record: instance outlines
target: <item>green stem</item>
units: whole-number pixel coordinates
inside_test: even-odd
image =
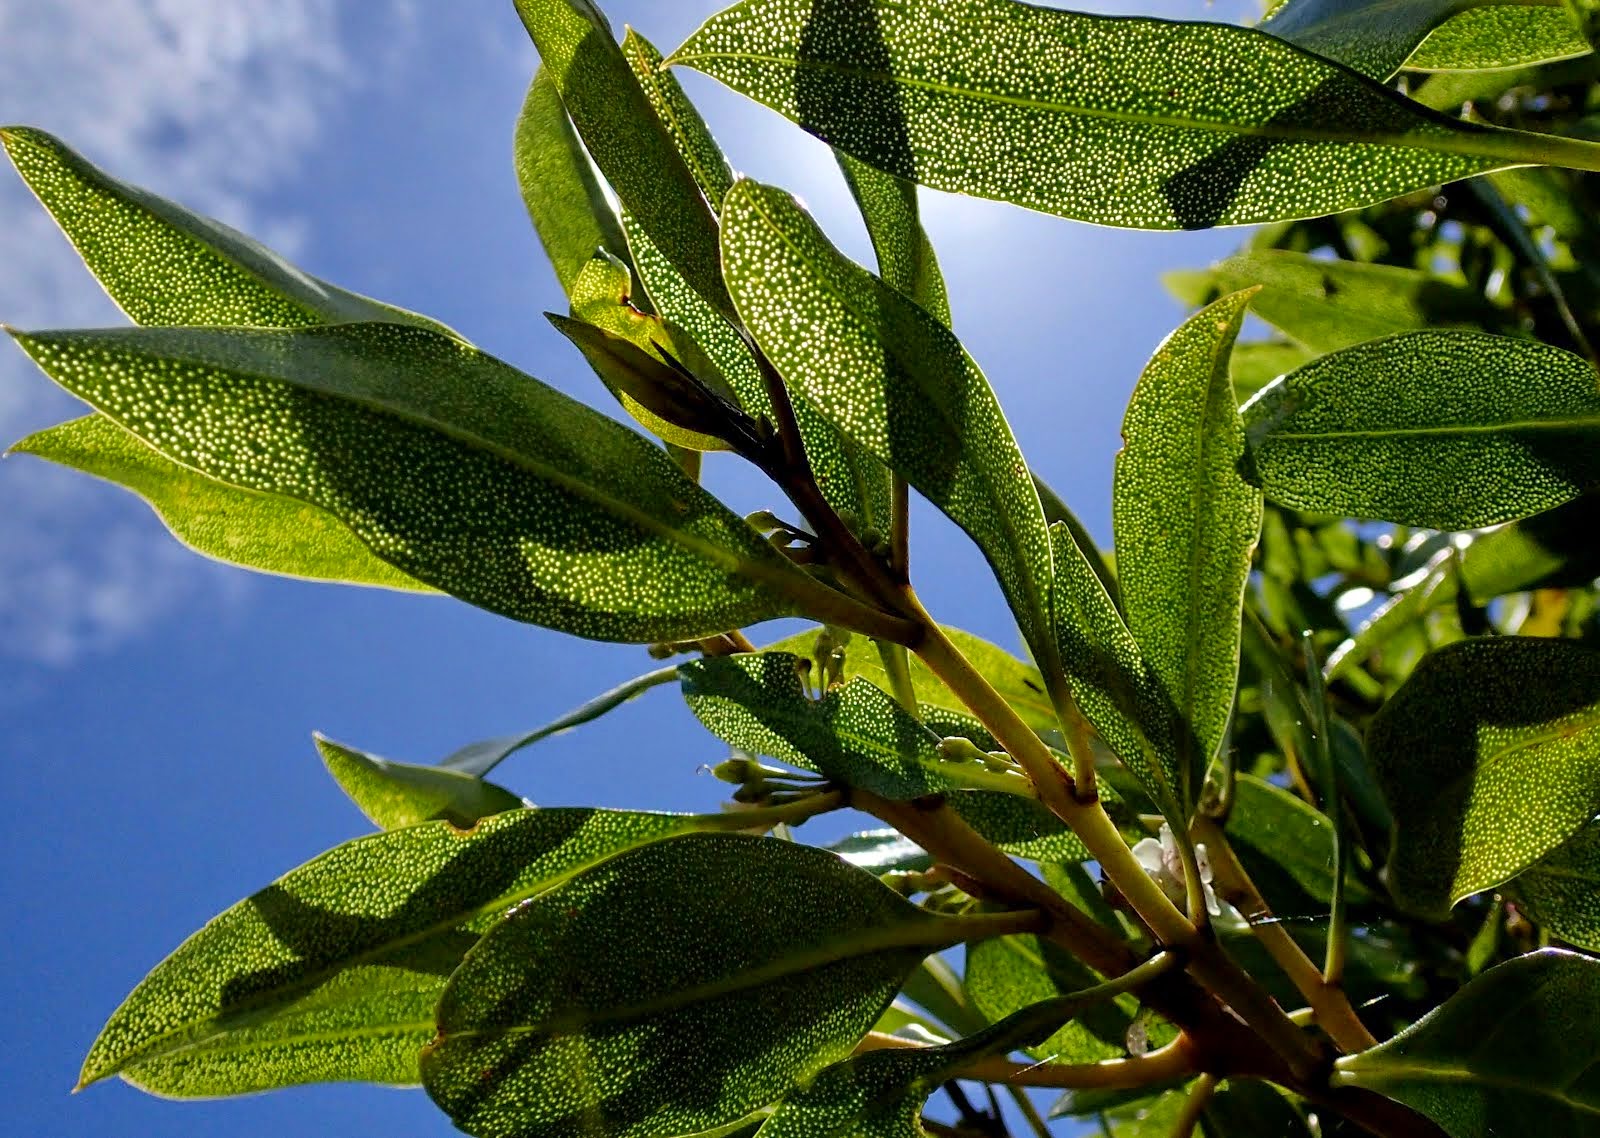
[[[1201,1115],[1213,1096],[1218,1083],[1217,1076],[1207,1073],[1200,1076],[1192,1086],[1170,1132],[1170,1138],[1191,1138],[1200,1122]]]
[[[878,645],[878,658],[883,661],[883,669],[889,678],[889,693],[915,718],[923,713],[917,701],[917,688],[911,681],[911,663],[904,646],[879,640],[874,642]]]
[[[891,519],[889,539],[889,568],[899,581],[909,581],[909,485],[906,479],[894,473],[891,484]]]
[[[1324,808],[1329,819],[1334,843],[1329,925],[1325,961],[1322,975],[1324,984],[1332,986],[1341,984],[1345,961],[1347,930],[1345,891],[1348,855],[1348,843],[1336,768],[1330,746],[1328,709],[1322,670],[1317,658],[1311,632],[1307,631],[1303,638],[1308,692],[1312,715],[1313,745]]]

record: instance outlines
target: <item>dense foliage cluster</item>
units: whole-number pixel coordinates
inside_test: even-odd
[[[200,552],[261,571],[450,594],[511,618],[677,658],[528,736],[472,743],[432,767],[394,763],[319,738],[330,773],[380,828],[297,868],[213,920],[152,971],[105,1025],[81,1071],[175,1097],[234,1094],[324,1079],[421,1085],[459,1127],[483,1138],[649,1138],[708,1133],[823,1138],[1047,1132],[1034,1088],[1058,1088],[1050,1115],[1091,1121],[1109,1136],[1600,1136],[1600,604],[1600,200],[1600,112],[1592,1],[1286,0],[1256,28],[1071,14],[1003,0],[741,0],[665,58],[636,32],[619,41],[589,0],[516,0],[542,61],[516,130],[516,174],[571,311],[550,316],[644,433],[571,400],[426,319],[307,277],[249,238],[103,173],[47,133],[0,130],[12,161],[137,328],[13,334],[45,373],[94,409],[14,447],[128,487]],[[916,184],[1003,200],[1084,222],[1161,229],[1261,222],[1235,257],[1167,280],[1197,311],[1158,348],[1132,394],[1114,478],[1112,557],[1029,468],[978,365],[952,333],[944,283],[917,214]],[[666,683],[733,755],[717,769],[738,808],[707,816],[532,807],[486,776],[505,756]],[[789,194],[734,175],[671,68],[701,69],[831,143],[872,236],[876,274],[845,258]],[[909,490],[945,512],[982,550],[1021,630],[1027,661],[933,619],[910,587]],[[729,452],[772,483],[771,509],[742,519],[698,485],[703,452]],[[850,808],[875,826],[823,850],[794,840],[804,820]],[[797,615],[821,626],[758,650],[745,629]],[[924,1100],[944,1086],[954,1121],[924,1120]]]

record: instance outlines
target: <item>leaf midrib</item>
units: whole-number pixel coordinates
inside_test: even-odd
[[[728,975],[683,987],[634,1004],[596,1010],[587,1015],[560,1018],[537,1024],[512,1024],[451,1029],[441,1022],[434,1048],[455,1040],[484,1038],[496,1040],[537,1034],[551,1039],[582,1034],[587,1028],[668,1014],[682,1007],[730,995],[852,959],[900,950],[924,949],[931,953],[953,946],[970,935],[963,920],[931,916],[914,909],[894,925],[875,925],[863,934],[837,936],[801,952]]]
[[[1465,1083],[1552,1099],[1578,1112],[1600,1116],[1600,1102],[1592,1103],[1570,1096],[1566,1087],[1555,1089],[1520,1083],[1504,1077],[1473,1070],[1469,1067],[1414,1061],[1396,1062],[1384,1059],[1380,1067],[1372,1067],[1373,1077],[1364,1080],[1360,1077],[1368,1067],[1354,1066],[1347,1068],[1342,1082],[1350,1082],[1370,1088],[1374,1085],[1410,1079],[1448,1083]]]
[[[1158,114],[1142,114],[980,90],[932,80],[895,75],[880,70],[817,60],[795,60],[760,52],[677,52],[665,62],[699,67],[697,61],[724,60],[830,72],[878,83],[901,85],[935,94],[966,98],[1029,110],[1100,119],[1127,124],[1202,131],[1291,142],[1391,146],[1494,159],[1509,163],[1527,158],[1514,146],[1501,143],[1515,139],[1519,132],[1475,125],[1471,129],[1418,103],[1406,107],[1420,122],[1441,130],[1439,137],[1420,134],[1364,134],[1328,130],[1288,129],[1265,124],[1245,124]],[[1410,100],[1379,94],[1381,88],[1373,92],[1386,101],[1407,105]]]
[[[1050,607],[1043,601],[1036,577],[1036,566],[1028,555],[1011,510],[1001,508],[993,511],[998,515],[1000,527],[1016,559],[1019,574],[1023,580],[1029,609],[1029,624],[1041,619],[1046,627],[1037,626],[1027,638],[1037,651],[1054,661],[1056,656],[1053,632],[1049,629]],[[766,210],[759,192],[746,192],[745,196],[752,210],[804,266],[811,268],[811,260]],[[812,271],[808,274],[866,328],[874,327],[872,320],[853,305],[850,298],[837,288],[826,272]],[[964,457],[971,453],[964,444],[965,433],[939,400],[931,398],[923,402],[944,422],[949,434],[963,442],[961,450]],[[997,486],[987,464],[968,460],[963,464],[984,483],[991,503],[998,505],[1004,500],[996,492]],[[1011,437],[1011,448],[1021,461],[1020,449],[997,403],[992,409],[1000,427]],[[970,373],[972,364],[958,344],[963,375],[969,384],[976,385]],[[900,359],[884,338],[873,336],[885,358]],[[920,392],[924,387],[912,377],[914,373],[900,364],[901,369]],[[915,306],[916,302],[891,288],[892,293]],[[1050,546],[1047,529],[1044,534],[1043,548],[1048,551]],[[1043,516],[1034,492],[1035,508],[1042,524]],[[990,401],[995,401],[991,390]]]
[[[1490,435],[1505,433],[1529,433],[1600,429],[1600,411],[1563,419],[1510,420],[1496,423],[1461,424],[1444,424],[1421,426],[1370,428],[1345,428],[1322,431],[1284,431],[1270,430],[1259,436],[1262,441],[1304,442],[1422,437]]]

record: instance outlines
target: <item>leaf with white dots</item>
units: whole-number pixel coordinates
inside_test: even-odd
[[[551,74],[541,67],[532,81],[517,122],[514,143],[514,163],[521,195],[537,235],[564,291],[570,296],[580,273],[601,248],[616,258],[626,258],[629,252],[618,214],[571,123]]]
[[[645,38],[631,27],[626,29],[622,43],[623,54],[653,110],[691,172],[714,213],[720,210],[722,200],[734,180],[734,173],[698,111],[688,99],[676,77],[662,66],[662,54]]]
[[[678,667],[684,699],[705,727],[731,746],[819,772],[830,779],[893,800],[908,800],[964,787],[997,789],[1023,795],[1029,788],[1023,776],[986,769],[980,761],[954,762],[941,757],[938,737],[909,714],[888,694],[860,676],[810,699],[800,682],[806,661],[789,653],[771,652],[704,658]]]
[[[1573,20],[1573,9],[1566,4],[1521,4],[1499,2],[1466,9],[1440,25],[1405,62],[1408,70],[1436,71],[1508,69],[1548,63],[1588,55],[1593,49],[1580,27]]]
[[[1188,319],[1157,350],[1134,389],[1123,423],[1124,446],[1116,458],[1112,509],[1120,589],[1128,626],[1164,695],[1177,779],[1172,791],[1180,807],[1192,807],[1207,766],[1221,747],[1233,704],[1239,664],[1243,594],[1262,519],[1262,494],[1244,477],[1245,437],[1229,379],[1229,355],[1252,295],[1247,290],[1222,298]]]
[[[316,736],[316,747],[331,776],[369,820],[382,829],[395,829],[441,819],[464,829],[480,819],[527,805],[521,798],[502,787],[462,770],[392,761]]]
[[[343,583],[427,592],[435,591],[372,554],[334,515],[309,503],[286,497],[254,492],[211,479],[166,457],[103,415],[93,414],[36,432],[13,445],[9,452],[36,456],[117,484],[144,499],[179,539],[198,552],[229,563],[264,572]]]
[[[1051,574],[1049,541],[1038,497],[1008,424],[983,374],[946,327],[910,299],[841,255],[789,194],[749,181],[740,181],[724,200],[724,263],[730,290],[749,330],[785,379],[854,441],[908,481],[970,534],[992,565],[1028,642],[1040,653],[1053,653],[1048,617]]]
[[[1550,853],[1600,813],[1600,649],[1573,641],[1499,637],[1455,643],[1427,656],[1373,720],[1367,739],[1371,766],[1393,812],[1396,828],[1384,877],[1392,894],[1408,910],[1441,917],[1462,898],[1500,885]]]
[[[835,151],[836,158],[865,223],[876,256],[879,277],[917,302],[922,308],[948,327],[951,321],[947,290],[933,247],[921,226],[916,185],[888,174],[841,151]]]
[[[1253,474],[1271,501],[1300,510],[1450,530],[1477,528],[1517,519],[1559,506],[1600,483],[1600,401],[1593,365],[1580,356],[1537,342],[1463,331],[1420,331],[1363,344],[1317,359],[1262,389],[1244,408]]]
[[[53,136],[31,127],[0,128],[0,139],[22,178],[50,213],[114,301],[135,323],[149,325],[206,325],[288,327],[359,321],[404,322],[443,332],[450,330],[427,318],[352,293],[308,275],[256,241],[219,222],[105,174]]]
[[[1591,491],[1564,505],[1479,536],[1460,554],[1460,577],[1474,603],[1485,604],[1499,595],[1540,588],[1579,588],[1593,582],[1600,573],[1600,492]]]
[[[1536,1133],[1543,1138],[1592,1138],[1600,1133],[1600,1079],[1596,1078],[1600,1041],[1600,961],[1577,953],[1546,949],[1525,955],[1486,971],[1436,1009],[1379,1046],[1337,1061],[1334,1085],[1362,1087],[1408,1105],[1434,1121],[1452,1138],[1493,1138]]]
[[[662,123],[602,14],[587,0],[516,0],[516,9],[586,149],[627,212],[634,217],[668,261],[705,300],[724,314],[732,314],[718,263],[717,222],[673,136]]]
[[[1258,25],[1259,29],[1379,80],[1388,79],[1401,69],[1473,69],[1518,66],[1585,52],[1588,48],[1561,4],[1548,7],[1508,4],[1503,0],[1290,0],[1273,9]],[[1574,38],[1581,47],[1572,51]]]
[[[91,1048],[79,1079],[83,1086],[117,1073],[145,1089],[180,1097],[235,1094],[318,1080],[418,1083],[417,1052],[434,1035],[433,1011],[448,978],[466,952],[510,908],[623,851],[671,835],[731,824],[726,818],[577,809],[514,810],[485,820],[468,832],[441,821],[375,834],[343,844],[300,867],[212,920],[152,971],[114,1013]]]
[[[1594,952],[1600,952],[1600,823],[1591,822],[1570,839],[1520,874],[1507,888],[1523,913],[1561,940]]]
[[[741,1119],[845,1056],[889,1005],[903,980],[924,956],[971,936],[975,919],[930,916],[831,853],[785,841],[734,835],[703,835],[652,844],[618,857],[510,913],[461,964],[439,1004],[437,1038],[422,1055],[423,1084],[458,1127],[481,1138],[555,1138],[581,1131],[617,1138],[696,1133]],[[976,923],[1000,931],[1027,915],[978,917]]]
[[[1180,300],[1197,307],[1227,293],[1259,285],[1251,304],[1251,313],[1276,327],[1292,340],[1315,353],[1330,352],[1389,335],[1440,326],[1496,326],[1507,322],[1508,314],[1489,305],[1477,291],[1412,268],[1315,257],[1288,250],[1273,249],[1239,253],[1202,270],[1183,270],[1167,273],[1162,280]],[[1270,375],[1271,379],[1304,361],[1298,360]]]
[[[668,61],[701,70],[792,119],[828,143],[897,176],[931,187],[998,199],[1076,219],[1123,227],[1172,229],[1309,217],[1370,205],[1431,186],[1517,164],[1562,162],[1586,169],[1600,167],[1600,145],[1475,125],[1433,112],[1373,80],[1260,32],[1230,25],[1068,13],[1007,0],[746,0],[709,19]]]
[[[794,597],[825,589],[774,552],[755,531],[683,476],[666,454],[611,420],[461,342],[418,328],[384,324],[353,324],[301,330],[155,329],[15,334],[19,343],[51,377],[173,460],[234,486],[306,501],[338,517],[379,557],[417,579],[503,615],[597,639],[648,641],[694,637],[797,611]]]

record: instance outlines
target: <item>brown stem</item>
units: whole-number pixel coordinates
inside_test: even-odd
[[[1166,1083],[1196,1070],[1194,1053],[1187,1039],[1181,1036],[1172,1043],[1147,1055],[1076,1065],[1041,1063],[1021,1063],[998,1057],[978,1059],[963,1067],[957,1077],[1009,1086],[1026,1086],[1077,1089],[1130,1089]],[[872,1032],[857,1045],[856,1051],[924,1049],[928,1046],[902,1037]]]
[[[1217,824],[1203,816],[1195,821],[1195,838],[1205,844],[1220,894],[1244,916],[1258,940],[1314,1011],[1316,1021],[1344,1052],[1359,1052],[1377,1045],[1377,1040],[1361,1022],[1340,985],[1326,982],[1318,969],[1273,915]]]

